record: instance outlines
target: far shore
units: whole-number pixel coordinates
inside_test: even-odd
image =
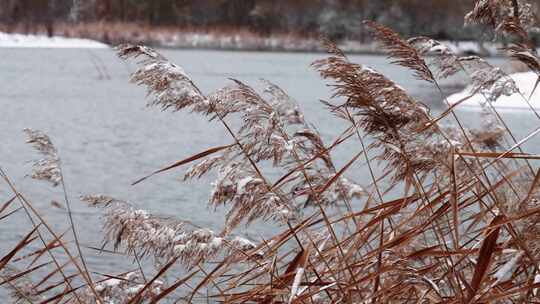
[[[0,32],[39,35],[51,35],[69,38],[79,38],[88,39],[111,45],[118,45],[124,43],[131,43],[142,44],[160,48],[181,49],[199,49],[237,51],[292,52],[326,52],[319,37],[303,35],[298,33],[274,33],[266,35],[242,29],[215,29],[209,28],[202,30],[197,28],[155,27],[130,23],[101,23],[67,24],[57,24],[48,31],[46,27],[4,26],[0,25]],[[500,49],[502,45],[486,42],[481,44],[474,41],[441,41],[458,55],[501,56]],[[337,41],[338,46],[348,54],[362,54],[379,55],[384,54],[376,43],[354,39],[342,39]]]

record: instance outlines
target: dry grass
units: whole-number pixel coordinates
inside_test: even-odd
[[[0,207],[0,220],[22,210],[34,223],[20,243],[1,258],[2,285],[11,288],[14,300],[33,303],[153,303],[167,299],[188,302],[199,301],[283,303],[532,303],[538,300],[540,245],[539,169],[530,162],[540,158],[523,150],[522,145],[540,132],[540,128],[524,138],[516,138],[491,104],[500,96],[513,94],[518,89],[508,76],[479,57],[459,57],[432,39],[421,37],[406,40],[384,26],[369,21],[368,25],[394,63],[407,67],[414,75],[440,90],[439,80],[460,72],[469,77],[475,89],[490,101],[484,107],[484,126],[480,129],[467,129],[454,113],[455,104],[434,118],[427,107],[382,74],[366,66],[351,62],[332,42],[325,43],[330,55],[312,64],[333,88],[334,102],[324,102],[330,113],[344,120],[348,126],[337,139],[327,144],[305,118],[295,101],[275,85],[267,82],[262,93],[235,79],[228,86],[206,95],[182,69],[148,47],[127,45],[118,49],[119,57],[137,62],[139,69],[131,76],[134,83],[147,87],[151,105],[167,111],[188,110],[220,122],[230,136],[230,144],[212,148],[169,165],[135,182],[139,183],[159,173],[191,164],[184,175],[187,180],[210,174],[218,175],[210,192],[209,206],[225,206],[228,211],[221,231],[215,232],[182,219],[158,217],[118,199],[101,195],[87,195],[81,200],[104,210],[104,245],[111,244],[114,251],[135,258],[138,268],[134,272],[101,274],[88,272],[78,244],[73,222],[71,233],[57,234],[4,173],[0,172],[14,196]],[[517,43],[507,48],[510,55],[540,75],[539,58],[527,37],[530,22],[525,1],[479,1],[467,18],[468,22],[484,23]],[[59,154],[44,133],[28,131],[31,141],[49,162],[37,162],[35,177],[62,184]],[[237,228],[262,219],[273,223],[283,230],[268,240],[250,241],[236,235]],[[372,182],[362,187],[345,176],[354,163],[363,162]],[[332,149],[345,142],[354,142],[356,148],[342,167],[335,166]],[[158,266],[152,277],[147,276],[139,265],[154,262]],[[276,180],[269,179],[264,173],[270,165],[284,174]],[[168,282],[174,266],[183,265],[186,274]],[[384,171],[377,175],[373,167],[382,163]],[[38,251],[28,249],[33,242],[40,242]],[[17,270],[22,261],[26,267]]]

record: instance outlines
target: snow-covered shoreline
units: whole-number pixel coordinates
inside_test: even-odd
[[[77,38],[69,38],[57,36],[49,37],[42,35],[33,35],[15,34],[0,32],[0,48],[94,48],[92,49],[100,48],[100,49],[109,47],[108,45],[94,40]]]
[[[117,29],[104,34],[99,31],[88,31],[84,36],[88,38],[70,38],[82,36],[77,31],[67,32],[69,37],[56,36],[48,37],[43,34],[32,35],[0,32],[0,47],[13,48],[106,48],[110,46],[99,41],[106,41],[112,45],[129,42],[167,48],[182,49],[202,49],[248,51],[273,51],[296,52],[322,52],[326,51],[319,38],[313,37],[305,37],[292,34],[275,34],[268,36],[263,36],[250,32],[218,32],[162,31],[156,30],[144,32],[121,31]],[[440,41],[457,55],[465,55],[500,56],[501,44],[487,42],[481,45],[473,41]],[[352,54],[385,54],[377,42],[361,42],[356,40],[346,39],[337,44],[344,52]]]
[[[538,79],[538,75],[533,72],[514,73],[509,76],[514,80],[520,93],[515,93],[509,96],[501,96],[494,102],[492,104],[496,109],[507,110],[530,110],[530,107],[526,100],[530,97],[533,90]],[[481,109],[481,104],[486,103],[486,98],[480,94],[476,94],[461,103],[458,107],[459,109],[470,110],[477,110]],[[471,95],[471,88],[469,87],[462,91],[451,95],[447,98],[450,104],[454,104]],[[534,109],[540,110],[540,86],[534,92],[529,102]]]

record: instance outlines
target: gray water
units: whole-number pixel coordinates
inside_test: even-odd
[[[223,209],[215,213],[207,207],[210,179],[185,183],[179,182],[182,170],[161,174],[136,186],[129,186],[132,181],[156,169],[214,146],[232,142],[220,124],[208,122],[204,117],[186,112],[164,113],[146,106],[144,89],[128,83],[129,74],[135,69],[134,65],[124,63],[110,50],[54,49],[0,49],[0,165],[10,176],[17,187],[59,232],[69,227],[65,211],[51,206],[51,200],[63,202],[61,189],[26,177],[31,171],[31,161],[37,157],[32,148],[26,144],[22,129],[27,127],[45,131],[53,140],[61,156],[66,184],[81,242],[85,245],[99,247],[101,243],[99,210],[87,207],[79,201],[79,196],[85,194],[106,194],[129,201],[152,212],[193,221],[199,225],[218,229],[223,221]],[[184,67],[186,71],[204,91],[209,92],[228,83],[228,78],[235,78],[257,86],[258,79],[263,78],[276,83],[298,101],[308,121],[313,122],[328,143],[347,127],[347,123],[332,117],[318,100],[330,98],[330,90],[309,65],[324,54],[232,52],[185,50],[163,50],[164,54],[174,62]],[[391,78],[417,98],[430,106],[436,114],[444,108],[439,94],[430,84],[415,80],[406,69],[388,64],[384,57],[370,56],[351,56],[351,61],[370,65]],[[19,238],[30,230],[21,213],[0,222],[0,256],[4,255]],[[87,258],[90,268],[97,271],[120,272],[134,267],[131,262],[112,255],[103,259],[93,252]],[[510,112],[503,114],[509,125],[517,131],[518,139],[540,125],[530,112]],[[358,147],[356,143],[336,151],[335,158],[340,165],[348,161]],[[366,170],[359,166],[350,170],[350,174],[361,183],[369,183]],[[474,126],[479,123],[479,112],[458,112],[464,120]],[[244,232],[255,240],[266,231],[263,224]],[[4,182],[0,182],[0,204],[13,195]],[[456,90],[452,80],[442,88],[449,93]],[[533,141],[526,146],[538,152],[538,141]]]

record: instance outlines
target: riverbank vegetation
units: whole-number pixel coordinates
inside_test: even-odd
[[[389,61],[409,69],[417,78],[438,89],[448,109],[437,115],[384,75],[362,63],[354,63],[329,38],[322,41],[329,54],[312,64],[334,92],[332,100],[322,101],[321,110],[342,120],[345,127],[339,136],[328,143],[290,95],[266,80],[262,92],[235,78],[227,86],[212,92],[203,92],[182,69],[151,48],[138,45],[119,46],[118,56],[137,65],[130,81],[148,89],[149,105],[170,112],[189,111],[218,123],[229,135],[229,144],[210,148],[171,164],[156,164],[156,171],[133,182],[137,186],[163,172],[184,169],[184,181],[206,176],[216,177],[208,188],[210,209],[225,208],[226,212],[220,231],[213,231],[178,215],[153,215],[124,200],[101,194],[87,194],[77,203],[66,199],[60,203],[70,223],[69,231],[56,231],[1,169],[2,187],[13,196],[0,206],[0,222],[15,217],[27,218],[31,224],[15,247],[0,257],[1,285],[10,289],[14,300],[30,303],[154,303],[159,302],[300,303],[531,303],[540,293],[540,252],[539,155],[528,153],[523,146],[540,132],[540,127],[524,138],[517,138],[493,105],[502,96],[512,96],[519,91],[511,77],[478,56],[458,56],[438,41],[423,36],[406,39],[388,27],[368,20],[363,24],[389,57]],[[528,34],[537,23],[525,1],[477,1],[465,21],[490,27],[494,34],[512,41],[505,50],[510,60],[520,61],[540,77],[540,59]],[[81,202],[99,209],[103,215],[103,245],[93,247],[103,255],[120,254],[133,259],[134,269],[96,273],[87,265],[70,206]],[[454,112],[468,97],[450,104],[438,81],[459,73],[470,79],[471,93],[484,95],[481,128],[469,128]],[[46,134],[28,128],[27,139],[40,155],[31,176],[64,189],[61,154]],[[262,220],[272,224],[280,231],[269,239],[249,239],[239,234],[239,227],[255,225]],[[363,170],[371,182],[361,186],[347,176],[352,169]],[[332,152],[346,143],[352,148],[348,159],[336,160]],[[529,110],[536,115],[530,125],[540,125],[540,116],[532,105]],[[532,95],[517,94],[528,105]],[[279,178],[270,178],[267,171],[280,172]]]
[[[421,0],[381,1],[352,0],[346,1],[327,0],[313,1],[271,1],[265,0],[189,1],[155,0],[151,1],[129,0],[116,1],[106,0],[81,1],[77,0],[7,0],[0,8],[0,30],[8,33],[39,34],[91,39],[114,45],[125,43],[143,44],[155,47],[200,48],[240,50],[299,51],[323,51],[318,40],[321,35],[329,38],[347,52],[362,53],[373,53],[379,51],[361,20],[372,20],[386,25],[405,37],[425,35],[441,41],[451,41],[456,43],[464,41],[480,43],[464,50],[470,53],[492,56],[499,45],[491,45],[493,38],[484,25],[469,23],[466,27],[462,26],[462,17],[471,5],[469,0],[449,1],[425,1]],[[526,8],[533,14],[539,14],[540,7],[537,2]],[[538,33],[530,32],[531,41],[538,43]]]

